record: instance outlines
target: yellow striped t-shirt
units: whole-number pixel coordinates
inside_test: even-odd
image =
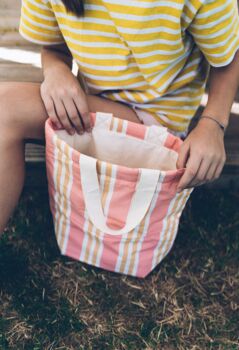
[[[200,104],[210,66],[220,67],[230,63],[239,47],[239,22],[237,0],[84,0],[85,15],[80,18],[73,14],[67,12],[61,0],[23,0],[22,4],[20,25],[19,30],[22,36],[31,41],[43,45],[54,44],[66,42],[91,93],[98,94],[112,100],[123,102],[142,109],[151,114],[156,121],[174,131],[185,131]]]

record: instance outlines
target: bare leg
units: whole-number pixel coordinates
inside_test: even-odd
[[[39,84],[15,83],[1,83],[0,86],[0,170],[0,234],[4,229],[8,220],[14,209],[19,199],[22,189],[24,181],[24,139],[28,137],[37,138],[44,138],[43,131],[44,122],[47,117],[44,107],[39,94]]]
[[[4,229],[11,214],[12,214],[21,194],[24,182],[25,171],[24,158],[24,139],[30,138],[35,139],[44,139],[44,125],[47,118],[47,114],[40,96],[40,83],[29,83],[5,82],[0,84],[0,234]],[[112,113],[117,117],[139,122],[138,118],[133,110],[125,105],[92,95],[87,96],[89,107],[91,112],[99,111]]]

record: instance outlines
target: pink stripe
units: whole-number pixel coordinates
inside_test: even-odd
[[[127,129],[126,134],[132,136],[136,137],[140,139],[144,139],[145,137],[146,132],[147,128],[146,126],[139,124],[128,121],[127,125]]]
[[[168,134],[168,135],[165,141],[164,146],[170,149],[172,149],[176,151],[177,152],[179,152],[180,147],[183,142],[183,140],[181,140],[181,139],[177,137],[172,134]]]
[[[169,194],[171,193],[172,182],[167,182],[163,181],[157,200],[156,205],[151,215],[149,224],[147,232],[144,238],[139,255],[139,261],[136,274],[140,277],[145,277],[151,270],[154,250],[158,243],[162,230],[163,224],[163,220],[166,215],[172,198]]]
[[[164,178],[164,182],[170,182],[171,186],[170,188],[170,192],[172,195],[172,196],[174,195],[176,191],[177,185],[179,182],[179,181],[183,175],[186,169],[187,168],[181,168],[179,169],[167,171],[165,176]]]
[[[72,161],[73,159],[72,172],[73,180],[72,187],[70,195],[71,209],[72,207],[70,219],[71,224],[68,241],[66,246],[66,250],[65,255],[69,256],[78,260],[81,253],[82,246],[84,235],[83,229],[85,220],[84,219],[84,214],[85,208],[81,186],[79,161],[80,153],[74,149],[72,149]],[[55,127],[48,118],[46,125],[46,140],[52,140],[55,132]],[[54,152],[54,147],[48,147],[48,153]],[[95,114],[91,113],[92,122],[95,123]],[[53,180],[53,172],[51,176]],[[54,199],[54,193],[52,197]]]
[[[108,215],[107,220],[107,224],[110,228],[115,229],[119,229],[124,227],[125,225],[132,198],[134,194],[137,182],[138,176],[138,172],[128,170],[127,173],[120,167],[117,167],[117,171],[115,184],[109,207]]]
[[[107,223],[109,227],[116,229],[122,228],[125,224],[130,205],[131,203],[132,197],[135,192],[135,188],[137,184],[138,174],[139,174],[138,169],[131,169],[123,167],[118,166],[117,171],[116,180],[113,193],[110,204]],[[122,235],[113,235],[105,234],[103,244],[104,246],[101,260],[100,265],[103,268],[115,271],[115,267],[117,262]]]
[[[66,255],[70,256],[78,260],[80,256],[81,252],[84,235],[84,231],[83,231],[85,220],[84,218],[85,206],[83,198],[81,183],[80,177],[79,156],[73,151],[72,158],[73,162],[72,169],[73,182],[71,191],[70,195],[71,207],[72,207],[70,220],[71,222],[71,226],[68,240],[66,250]]]
[[[55,194],[54,177],[54,151],[53,134],[52,136],[49,129],[50,127],[48,121],[45,123],[46,147],[46,168],[48,184],[48,188],[50,203],[50,207],[53,218],[54,220],[56,211],[54,198]]]
[[[122,235],[116,235],[114,236],[107,234],[104,235],[103,244],[103,249],[101,258],[100,263],[100,267],[106,269],[106,270],[115,271],[115,268],[119,252],[119,248],[121,240]]]
[[[96,113],[91,112],[90,115],[91,125],[94,126],[96,121]]]

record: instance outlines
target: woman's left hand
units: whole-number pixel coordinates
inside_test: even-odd
[[[186,167],[185,173],[183,175],[180,180],[177,188],[177,192],[183,191],[183,189],[197,186],[209,181],[213,181],[219,177],[226,161],[226,156],[224,144],[224,135],[218,124],[210,119],[203,118],[199,120],[197,125],[190,133],[181,146],[179,153],[178,159],[176,164],[177,168],[181,168]]]

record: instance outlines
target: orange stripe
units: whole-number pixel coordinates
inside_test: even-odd
[[[88,238],[87,243],[85,250],[84,262],[85,261],[87,262],[89,257],[91,245],[93,244],[93,240],[92,233],[93,226],[90,220],[88,218],[88,230],[87,234]]]
[[[112,118],[111,121],[110,125],[109,130],[112,131],[114,127],[114,118]]]
[[[111,182],[107,180],[111,177],[112,171],[112,166],[109,164],[107,164],[105,172],[105,178],[102,196],[102,207],[105,208],[106,201],[107,195],[109,191],[110,183]],[[100,236],[100,232],[97,228],[96,230],[95,235],[96,242],[92,258],[92,263],[95,264],[96,264],[97,256],[97,254],[99,250],[101,241]],[[101,167],[102,169],[102,162],[98,161],[97,162],[97,170],[98,174],[102,174]]]
[[[123,120],[121,119],[119,119],[117,128],[117,132],[122,132],[123,128]]]
[[[160,246],[155,260],[156,261],[160,262],[158,260],[160,255],[166,239],[168,236],[169,227],[171,223],[170,217],[172,216],[170,215],[169,216],[167,220],[166,229],[164,231],[164,238],[162,242],[161,243],[161,248]],[[172,210],[171,208],[171,213],[174,213],[179,201],[183,195],[182,191],[178,196],[174,204]]]
[[[131,242],[133,236],[134,230],[131,230],[130,232],[123,236],[127,236],[127,239],[124,244],[123,254],[123,258],[122,258],[120,267],[119,271],[122,272],[124,271],[127,260],[128,252],[129,242]],[[123,240],[123,237],[122,238]]]
[[[56,142],[56,146],[58,150],[58,158],[56,159],[58,170],[57,168],[56,185],[56,192],[58,195],[58,200],[56,203],[56,214],[58,214],[58,218],[56,218],[56,233],[57,241],[59,238],[59,220],[60,216],[59,214],[60,212],[60,208],[59,201],[61,197],[61,192],[60,181],[62,173],[62,152],[60,147],[62,142],[61,140],[57,138]],[[59,248],[62,249],[62,247]]]
[[[128,274],[132,274],[133,272],[136,256],[137,249],[136,251],[138,241],[139,241],[143,233],[144,228],[146,219],[146,217],[145,217],[140,225],[139,229],[137,233],[137,236],[133,245],[133,247],[130,258],[130,263],[128,271]]]
[[[63,199],[63,210],[62,221],[63,219],[62,226],[62,234],[61,239],[59,244],[62,248],[65,238],[66,229],[67,225],[66,227],[67,203],[67,195],[70,177],[69,162],[70,152],[69,154],[69,149],[68,145],[65,149],[65,153],[64,151],[66,157],[65,166],[65,177],[63,187],[63,194],[64,192]]]
[[[170,237],[167,244],[165,251],[165,253],[162,258],[162,259],[167,255],[168,251],[169,248],[172,240],[172,237],[175,231],[177,223],[176,216],[176,214],[182,211],[185,205],[187,200],[189,197],[190,193],[186,194],[182,192],[182,194],[186,197],[183,200],[183,201],[180,206],[180,208],[178,208],[177,213],[175,213],[174,214],[174,218],[173,225],[172,229],[170,233]]]

